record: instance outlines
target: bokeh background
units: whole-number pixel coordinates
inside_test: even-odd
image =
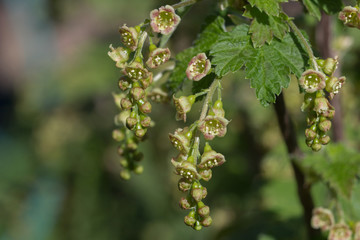
[[[204,185],[209,189],[206,204],[210,205],[214,221],[212,227],[196,232],[183,224],[183,217],[188,213],[178,208],[178,201],[182,195],[177,189],[178,176],[174,175],[170,160],[176,153],[168,140],[168,133],[185,124],[174,121],[175,111],[171,105],[154,104],[152,116],[157,125],[148,131],[149,140],[139,146],[144,153],[144,173],[126,182],[120,179],[116,142],[111,137],[114,116],[117,112],[111,93],[117,91],[117,79],[121,74],[107,54],[109,44],[120,45],[118,27],[125,23],[130,26],[138,24],[148,17],[150,10],[165,4],[173,4],[177,1],[108,0],[0,0],[0,240],[120,240],[235,239],[260,240],[283,239],[304,239],[305,233],[301,208],[296,193],[296,186],[272,106],[265,108],[260,106],[242,73],[227,76],[224,80],[224,104],[228,118],[232,120],[226,137],[214,140],[213,147],[226,156],[227,162],[220,168],[214,170],[213,179]],[[345,37],[339,41],[350,48],[341,48],[341,54],[344,58],[343,71],[348,78],[342,98],[345,143],[360,150],[359,106],[360,74],[360,31],[345,28],[334,20],[334,30]],[[179,52],[191,44],[205,17],[209,14],[216,1],[206,0],[196,5],[185,18],[169,44],[174,52]],[[304,114],[299,111],[302,99],[295,80],[285,92],[287,103],[299,133],[299,140],[303,147]],[[314,18],[299,15],[300,22],[307,26],[310,38],[315,36],[316,22]],[[198,118],[199,111],[195,109],[189,116],[189,122]],[[321,185],[314,192],[315,200],[321,193]]]

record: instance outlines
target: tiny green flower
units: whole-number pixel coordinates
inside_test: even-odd
[[[323,231],[330,230],[330,228],[332,228],[334,224],[334,218],[333,214],[329,209],[325,209],[325,208],[320,207],[318,208],[313,209],[311,222],[311,226],[315,229],[320,229]]]
[[[311,70],[312,69],[305,71],[300,78],[299,81],[300,86],[307,92],[310,93],[316,92],[316,91],[324,89],[326,85],[325,79],[325,75],[319,71]]]
[[[228,120],[222,117],[220,117],[208,115],[208,116],[204,117],[206,118],[200,122],[199,125],[198,129],[202,132],[206,140],[211,140],[216,136],[222,137],[226,134],[227,130],[227,125],[229,122]]]
[[[199,54],[193,57],[189,63],[187,68],[186,71],[187,78],[191,80],[198,81],[204,77],[209,73],[211,67],[211,63],[210,62],[205,54],[206,53],[199,53]]]
[[[114,61],[116,62],[116,66],[119,68],[124,68],[129,58],[129,50],[122,47],[119,47],[115,49],[111,44],[109,47],[111,51],[108,52],[108,56]]]
[[[125,25],[123,25],[119,30],[121,37],[121,41],[124,45],[125,46],[129,48],[133,51],[135,51],[137,47],[138,41],[138,33],[135,28],[131,27],[130,28]]]
[[[330,232],[328,238],[328,240],[351,240],[352,232],[350,229],[346,224],[342,223],[339,223],[331,227]]]
[[[123,73],[128,76],[128,77],[134,81],[136,81],[148,78],[148,74],[149,74],[148,70],[145,68],[144,68],[142,64],[138,62],[133,62],[132,64],[124,68]]]
[[[360,12],[358,8],[349,6],[347,6],[340,12],[339,13],[338,17],[346,26],[350,27],[359,28],[360,30]]]
[[[150,18],[151,20],[150,24],[154,32],[157,32],[162,34],[167,35],[174,31],[181,19],[180,18],[175,12],[174,8],[169,5],[165,5],[167,6],[163,6],[158,9],[152,10],[150,13]]]
[[[185,154],[189,151],[190,145],[190,141],[188,129],[189,128],[185,128],[183,129],[180,128],[176,130],[174,134],[169,134],[169,138],[174,147],[182,153],[186,153]]]
[[[148,67],[152,68],[156,68],[168,61],[170,59],[171,55],[169,48],[156,48],[156,49],[150,52],[149,57],[146,63]]]
[[[186,122],[186,113],[190,112],[191,109],[193,104],[194,104],[196,98],[194,95],[186,96],[181,96],[180,98],[176,98],[174,94],[173,99],[173,101],[177,112],[176,115],[176,120],[184,120],[182,121]]]

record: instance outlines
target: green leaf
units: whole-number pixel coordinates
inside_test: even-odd
[[[227,32],[223,34],[218,38],[218,42],[213,46],[210,52],[210,55],[213,56],[212,64],[216,65],[215,70],[216,76],[217,74],[220,78],[230,72],[234,72],[240,70],[245,63],[245,59],[249,59],[254,54],[254,50],[251,43],[250,38],[248,34],[248,30],[249,30],[247,25],[239,25],[230,32]]]
[[[313,154],[306,157],[302,162],[303,166],[310,168],[326,182],[329,184],[332,189],[336,191],[337,194],[348,199],[352,196],[351,195],[356,176],[360,171],[360,154],[347,148],[342,145],[338,144],[333,144],[326,147],[326,150],[323,155],[317,154]]]
[[[210,86],[214,80],[216,76],[214,73],[210,73],[212,74],[209,74],[199,81],[193,81],[192,92],[194,94],[201,92],[201,91],[206,89],[210,87]],[[196,98],[196,101],[201,101],[205,95],[203,95]]]
[[[314,16],[319,20],[321,19],[321,10],[322,10],[327,14],[332,15],[337,13],[341,11],[343,7],[343,4],[341,0],[303,0],[303,3],[308,10],[310,14]]]
[[[290,29],[286,21],[287,16],[281,13],[279,16],[274,16],[268,15],[264,12],[259,11],[256,7],[252,7],[247,4],[246,10],[243,16],[253,19],[249,29],[249,33],[251,33],[251,37],[254,47],[260,47],[266,43],[264,42],[270,43],[274,36],[281,40],[286,34]]]
[[[240,70],[245,64],[246,68],[246,78],[251,80],[251,87],[255,89],[257,97],[262,105],[266,106],[270,103],[275,103],[276,95],[280,94],[282,88],[288,87],[290,80],[290,74],[293,73],[299,77],[303,71],[305,66],[306,60],[302,55],[303,51],[295,36],[291,34],[287,34],[282,41],[274,39],[271,45],[266,44],[259,48],[253,48],[251,43],[250,38],[247,34],[248,28],[246,25],[239,25],[232,32],[226,33],[219,37],[218,42],[213,47],[210,53],[213,56],[212,63],[216,65],[215,72],[220,78],[229,72],[234,72]]]
[[[175,57],[176,61],[176,65],[167,83],[167,86],[170,92],[175,92],[181,87],[183,83],[186,78],[186,71],[188,64],[193,57],[199,53],[204,52],[208,52],[211,48],[213,44],[217,41],[218,37],[224,33],[224,26],[225,20],[219,16],[215,18],[213,16],[205,21],[210,23],[203,28],[203,30],[195,41],[194,46],[187,49],[181,52]]]
[[[280,8],[279,4],[282,2],[287,2],[287,0],[248,0],[248,2],[252,5],[250,6],[255,6],[261,11],[263,11],[270,15],[277,16],[279,15]]]
[[[321,10],[318,5],[313,2],[313,0],[303,0],[303,3],[310,14],[315,17],[319,20],[321,19]]]

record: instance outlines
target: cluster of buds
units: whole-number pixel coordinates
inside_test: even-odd
[[[143,158],[143,154],[138,151],[138,147],[139,139],[135,137],[133,133],[125,127],[126,125],[126,120],[130,115],[130,111],[123,111],[117,115],[116,114],[115,120],[115,124],[118,128],[113,130],[113,139],[121,144],[118,148],[118,154],[120,157],[119,162],[122,168],[120,172],[121,179],[128,180],[131,176],[131,171],[137,174],[141,174],[143,171],[143,166],[139,164]],[[114,99],[118,99],[122,97],[121,96],[114,94]]]
[[[360,10],[358,6],[354,7],[350,6],[346,6],[341,12],[340,10],[338,17],[346,26],[360,29]]]
[[[115,48],[111,45],[108,53],[109,57],[116,62],[116,67],[120,68],[122,75],[118,82],[118,86],[123,93],[118,94],[114,94],[114,100],[121,112],[116,118],[115,122],[119,128],[114,131],[113,135],[116,140],[123,143],[119,146],[120,163],[123,168],[121,175],[123,179],[130,179],[130,170],[138,173],[142,173],[142,167],[137,162],[142,158],[140,153],[136,151],[138,142],[144,139],[148,128],[152,125],[151,119],[148,115],[152,110],[152,106],[148,99],[152,99],[154,94],[148,95],[149,89],[153,82],[153,73],[149,70],[157,68],[168,61],[171,56],[169,48],[158,48],[150,40],[149,55],[146,61],[143,61],[143,54],[142,54],[144,43],[148,35],[145,24],[150,24],[153,32],[160,32],[164,34],[168,34],[174,30],[180,20],[171,6],[165,6],[157,10],[153,10],[150,15],[151,21],[146,21],[138,26],[134,27],[130,27],[123,25],[119,30],[121,42],[122,46]]]
[[[335,111],[334,107],[328,102],[339,92],[345,81],[345,77],[338,78],[334,76],[337,64],[337,59],[329,58],[325,60],[321,59],[317,60],[320,70],[316,71],[311,69],[304,72],[299,80],[299,84],[305,90],[304,101],[301,110],[307,112],[307,123],[308,127],[305,131],[306,143],[314,151],[319,151],[322,147],[322,145],[326,145],[330,140],[330,138],[327,134],[331,127],[331,119],[334,117]]]
[[[206,140],[210,140],[217,136],[221,137],[225,135],[226,131],[226,127],[229,121],[224,118],[225,113],[223,109],[221,100],[217,100],[207,113],[208,115],[199,121],[197,121],[190,126],[182,129],[177,129],[174,134],[169,134],[170,141],[179,152],[178,156],[172,159],[171,161],[175,168],[175,174],[182,176],[178,183],[179,190],[188,193],[186,197],[181,198],[179,206],[183,209],[189,209],[190,212],[184,219],[185,224],[197,230],[211,225],[212,219],[210,216],[210,208],[204,204],[203,199],[207,196],[207,191],[205,187],[201,185],[200,180],[209,181],[212,177],[212,168],[222,165],[225,161],[225,157],[212,149],[207,141],[201,156],[199,150],[200,138],[197,134],[201,132]],[[195,101],[195,96],[191,95],[187,97],[174,98],[175,104],[177,111],[177,118],[185,121],[187,112],[191,110],[191,106]]]
[[[329,232],[327,240],[360,240],[360,222],[358,222],[354,225],[352,230],[343,220],[335,224],[334,216],[331,210],[319,207],[314,209],[313,210],[311,222],[311,226],[315,229],[319,229],[324,232]],[[353,237],[353,232],[355,233]]]

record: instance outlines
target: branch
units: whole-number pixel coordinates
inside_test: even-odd
[[[314,207],[313,198],[312,200],[310,189],[310,185],[305,184],[305,177],[300,168],[295,161],[301,160],[304,155],[299,146],[297,141],[296,134],[292,121],[288,112],[285,105],[283,94],[281,93],[277,98],[276,102],[274,105],[278,121],[279,126],[284,140],[286,144],[288,153],[290,158],[296,181],[297,185],[297,190],[299,198],[303,208],[304,216],[305,223],[309,240],[319,239],[320,235],[320,232],[312,228],[311,225],[312,210]]]

